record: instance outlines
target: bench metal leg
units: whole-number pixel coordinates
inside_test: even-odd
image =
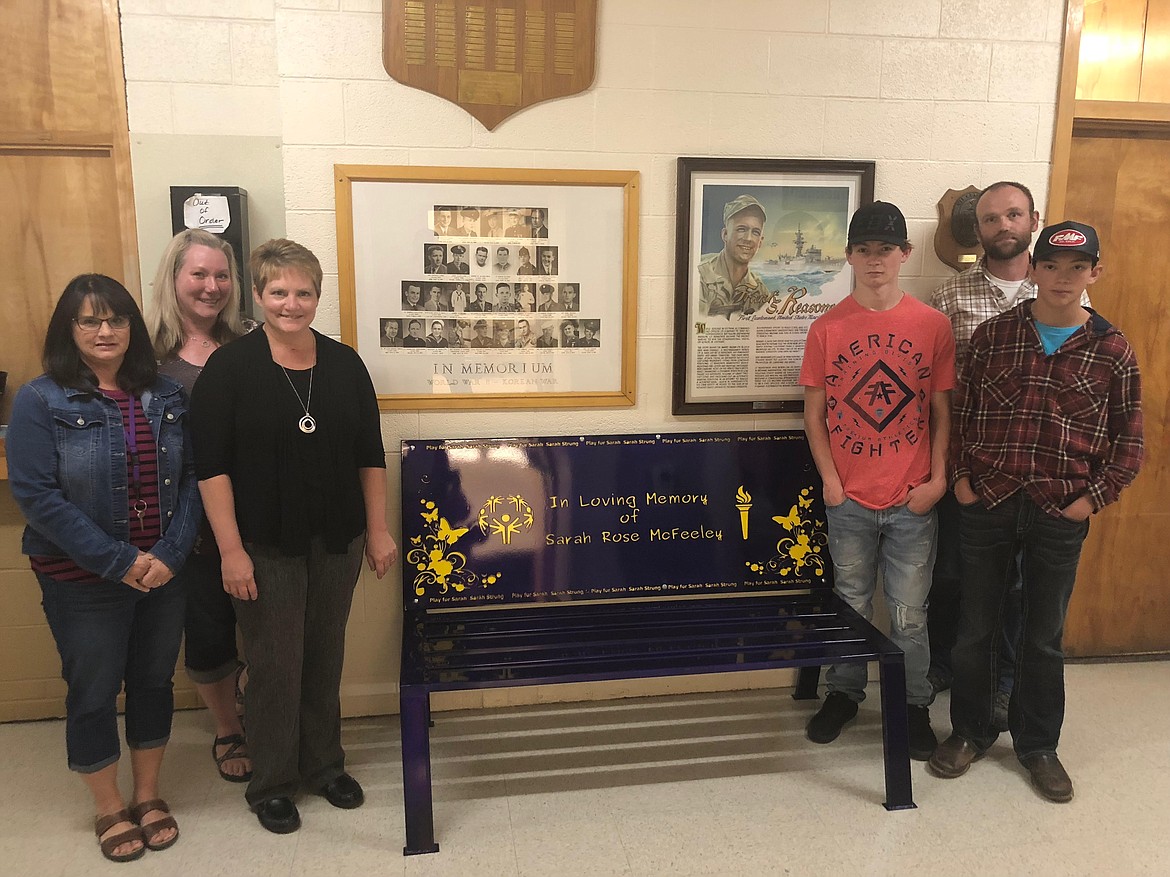
[[[793,695],[793,699],[800,700],[814,700],[818,698],[818,688],[820,667],[815,665],[799,667],[797,682]]]
[[[406,841],[403,854],[412,855],[437,852],[439,847],[434,838],[431,772],[429,738],[430,707],[428,690],[422,687],[404,686],[400,692],[400,712]]]
[[[910,766],[904,656],[900,653],[893,655],[885,655],[879,659],[886,800],[883,804],[887,810],[914,809]]]

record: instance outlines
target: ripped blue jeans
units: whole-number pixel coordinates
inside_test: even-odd
[[[834,565],[836,592],[865,619],[872,620],[878,569],[882,572],[883,588],[889,612],[891,628],[889,637],[905,654],[907,702],[912,705],[928,705],[932,698],[932,689],[926,679],[930,658],[926,611],[936,552],[937,520],[933,509],[926,515],[915,515],[903,505],[881,510],[869,509],[847,498],[841,505],[827,508],[829,547]],[[832,665],[826,675],[827,690],[844,693],[858,703],[864,699],[867,674],[867,664]]]

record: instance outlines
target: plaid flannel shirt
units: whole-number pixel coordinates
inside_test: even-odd
[[[1022,488],[1041,507],[1054,516],[1080,496],[1088,496],[1095,511],[1112,502],[1137,474],[1143,454],[1140,375],[1134,354],[1123,334],[1096,313],[1051,356],[1046,355],[1031,316],[1031,302],[1025,302],[1008,312],[984,323],[975,330],[961,384],[967,388],[958,402],[952,446],[953,481],[966,476],[982,502],[992,508]]]
[[[977,326],[991,318],[1005,312],[1017,304],[1035,298],[1036,288],[1030,279],[1025,278],[1013,300],[1009,300],[1005,293],[987,278],[986,267],[986,256],[982,255],[973,266],[953,277],[936,289],[931,297],[930,304],[946,315],[951,322],[956,345],[956,371],[960,374],[965,363],[972,335]],[[1087,297],[1081,303],[1087,305]]]

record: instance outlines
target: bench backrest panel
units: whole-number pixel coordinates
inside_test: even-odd
[[[819,480],[803,431],[777,431],[405,441],[402,447],[403,580],[406,611],[433,608],[468,608],[556,601],[749,593],[830,587],[831,574]]]

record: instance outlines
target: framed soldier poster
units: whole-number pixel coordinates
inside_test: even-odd
[[[354,347],[367,365],[382,408],[627,407],[635,403],[638,187],[637,171],[604,171],[363,166],[337,165],[335,171],[342,341]]]
[[[672,411],[675,415],[802,411],[804,393],[797,382],[809,325],[851,292],[852,272],[844,257],[848,224],[854,210],[873,201],[875,163],[863,161],[679,158],[676,254],[676,289]]]

